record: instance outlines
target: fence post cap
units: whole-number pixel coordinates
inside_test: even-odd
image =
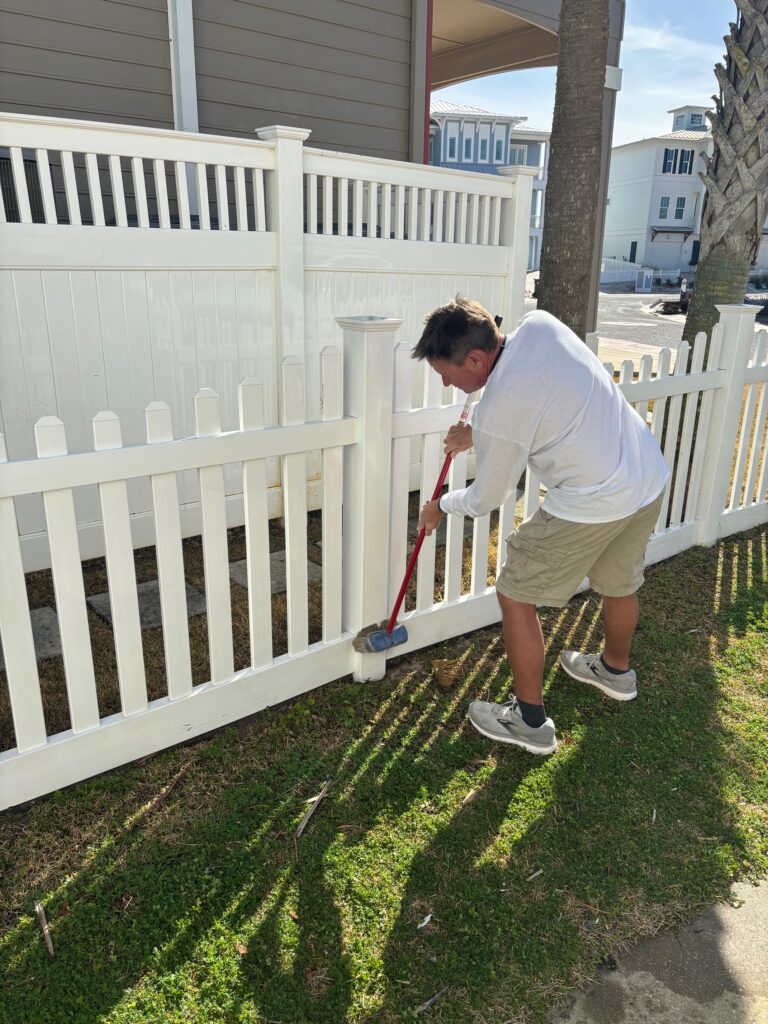
[[[259,139],[265,141],[271,141],[279,139],[291,139],[301,141],[308,139],[311,134],[311,129],[305,129],[297,127],[280,125],[273,125],[254,130]]]
[[[538,176],[540,168],[526,165],[502,165],[497,168],[497,173],[501,176],[510,178],[519,177],[529,177],[534,178]]]
[[[748,304],[715,304],[715,307],[721,315],[729,313],[736,313],[751,314],[754,318],[760,311],[762,306],[755,304]]]
[[[336,317],[336,323],[344,330],[351,330],[364,332],[377,331],[392,331],[398,328],[404,321],[400,318],[392,318],[383,316],[367,315],[358,315],[360,316],[340,317]]]

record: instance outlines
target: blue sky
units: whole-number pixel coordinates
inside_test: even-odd
[[[625,26],[620,62],[623,73],[622,89],[618,95],[613,140],[614,146],[671,130],[671,116],[666,111],[685,104],[712,105],[711,96],[717,91],[713,65],[722,60],[725,49],[722,39],[736,15],[736,5],[730,0],[627,0]],[[555,68],[541,68],[496,75],[436,91],[433,96],[459,103],[467,103],[495,112],[527,116],[530,127],[550,129],[555,89]]]

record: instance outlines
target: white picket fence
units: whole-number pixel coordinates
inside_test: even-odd
[[[278,369],[287,355],[304,362],[308,416],[320,416],[320,351],[342,341],[336,319],[384,308],[403,321],[403,336],[418,339],[425,314],[459,292],[473,296],[512,326],[522,315],[533,168],[510,168],[508,176],[475,174],[308,148],[306,130],[282,127],[263,128],[250,140],[91,122],[0,114],[0,160],[7,160],[12,185],[0,197],[0,426],[12,459],[34,456],[34,423],[46,415],[66,421],[70,447],[82,450],[90,445],[92,416],[107,407],[119,415],[125,444],[141,443],[145,407],[154,400],[167,401],[178,436],[194,434],[189,396],[206,386],[220,393],[223,429],[237,429],[236,383],[246,377],[258,377],[263,385],[265,423],[280,423]],[[18,500],[24,566],[29,570],[50,566],[44,509],[38,494]],[[98,495],[87,489],[75,496],[75,513],[84,557],[104,554]],[[134,546],[152,544],[151,493],[147,481],[136,480],[127,488]],[[180,478],[183,536],[200,533],[200,510],[194,473]],[[240,475],[225,468],[227,522],[233,527],[245,521]],[[282,515],[282,484],[278,459],[267,462],[270,516]],[[308,506],[318,509],[321,499],[321,459],[316,452],[308,458]],[[411,473],[421,472],[414,457]]]
[[[490,516],[474,520],[470,586],[462,587],[463,522],[449,516],[441,595],[435,596],[436,537],[426,540],[418,565],[415,606],[403,616],[409,641],[386,655],[357,655],[350,640],[361,627],[386,618],[407,562],[410,446],[421,445],[421,502],[429,496],[442,459],[441,437],[458,416],[461,400],[445,405],[440,379],[422,363],[424,393],[413,402],[410,344],[394,345],[399,319],[362,317],[340,320],[344,350],[326,346],[320,358],[322,408],[316,420],[305,415],[305,365],[294,355],[281,362],[281,424],[266,422],[263,383],[248,379],[239,386],[239,428],[222,431],[220,397],[203,388],[195,400],[195,437],[174,440],[168,405],[153,401],[146,410],[144,443],[125,445],[118,416],[110,412],[94,417],[92,451],[69,453],[61,420],[47,416],[36,424],[37,457],[8,461],[0,444],[0,628],[16,746],[0,753],[0,806],[13,805],[200,734],[350,673],[358,680],[381,678],[387,659],[498,621],[495,589],[487,584],[503,554],[489,567]],[[754,331],[755,306],[722,306],[705,367],[705,336],[679,350],[674,375],[669,375],[670,351],[663,351],[654,376],[649,358],[620,367],[620,386],[660,440],[673,477],[649,552],[649,562],[768,521],[766,436],[768,409],[768,334]],[[51,547],[53,579],[71,726],[66,732],[47,735],[14,502],[29,494],[41,495]],[[72,491],[89,485],[98,488],[122,710],[106,716],[100,712]],[[148,701],[140,632],[128,493],[131,481],[148,481],[161,600],[167,695]],[[196,475],[201,508],[210,681],[193,685],[185,598],[179,474]],[[241,480],[247,553],[250,665],[235,672],[223,469],[234,466]],[[280,459],[283,480],[287,579],[287,653],[275,657],[272,646],[268,521],[268,463]],[[322,452],[322,640],[309,644],[308,620],[306,464],[309,450]],[[450,487],[462,487],[468,474],[466,452],[451,467]],[[512,529],[516,503],[511,499],[500,511],[499,536]],[[529,478],[524,501],[526,515],[539,502],[539,487]]]

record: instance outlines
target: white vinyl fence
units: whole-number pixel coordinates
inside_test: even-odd
[[[145,411],[145,439],[131,446],[123,442],[120,419],[110,411],[94,417],[92,450],[69,454],[62,422],[47,416],[36,424],[37,457],[6,461],[5,446],[0,446],[0,626],[16,746],[0,753],[0,806],[13,805],[190,738],[350,673],[358,680],[381,678],[388,656],[398,656],[499,620],[493,585],[499,559],[489,565],[490,516],[474,520],[470,579],[462,583],[463,522],[449,516],[441,585],[435,586],[436,538],[427,538],[418,563],[415,604],[400,619],[408,628],[408,643],[382,655],[357,655],[351,639],[362,626],[385,619],[404,571],[408,545],[409,451],[413,441],[421,446],[421,502],[429,496],[442,459],[441,437],[458,416],[461,400],[445,405],[440,379],[422,363],[423,394],[413,403],[410,344],[394,345],[399,319],[360,317],[339,320],[344,352],[328,346],[320,354],[321,406],[316,419],[306,416],[304,364],[295,354],[284,358],[280,368],[280,425],[266,421],[263,384],[248,379],[239,386],[239,427],[223,431],[219,396],[202,388],[194,401],[195,437],[174,440],[168,405],[154,400]],[[768,406],[768,335],[754,332],[755,306],[722,306],[705,366],[705,337],[680,349],[674,375],[669,375],[670,351],[663,351],[656,376],[645,356],[636,375],[631,361],[620,367],[620,385],[661,443],[674,476],[649,551],[649,562],[768,521],[766,437]],[[47,732],[14,504],[31,493],[40,496],[50,540],[52,569],[71,728],[52,736]],[[100,710],[73,495],[87,485],[98,489],[120,691],[120,711],[106,715]],[[148,486],[161,601],[167,693],[148,700],[130,525],[129,486],[140,479]],[[179,478],[194,473],[201,510],[210,680],[194,684],[190,667],[190,627],[186,614]],[[238,473],[243,494],[247,565],[249,665],[235,672],[225,510],[224,467]],[[268,519],[268,463],[280,459],[283,479],[287,581],[287,653],[275,656],[272,645]],[[322,637],[309,643],[308,616],[306,461],[310,450],[322,452]],[[466,477],[466,452],[452,465],[450,487],[461,487]],[[500,536],[511,530],[516,506],[512,498],[500,512]],[[524,501],[526,515],[539,503],[539,488],[529,479]]]
[[[384,308],[403,321],[402,336],[415,343],[425,314],[459,292],[475,297],[511,326],[522,315],[533,168],[509,168],[509,175],[481,175],[307,148],[308,131],[283,127],[262,128],[254,140],[9,114],[0,116],[0,388],[0,426],[11,459],[34,456],[34,425],[44,415],[65,421],[70,448],[81,451],[91,444],[91,418],[106,407],[119,416],[125,444],[142,442],[144,410],[151,401],[167,401],[177,437],[195,434],[189,397],[205,386],[220,394],[223,429],[238,427],[237,382],[255,376],[262,382],[266,425],[281,423],[278,369],[287,355],[304,363],[307,414],[320,418],[320,351],[342,343],[336,319]],[[42,500],[34,493],[17,501],[24,569],[46,568],[51,563]],[[75,510],[84,558],[104,554],[100,504],[94,487],[76,493]],[[151,490],[146,479],[127,484],[133,546],[152,544]],[[184,537],[201,532],[195,473],[180,476],[181,530]],[[244,522],[244,500],[239,474],[225,467],[226,513],[229,526]],[[269,515],[282,515],[283,492],[278,459],[267,462]],[[319,508],[322,490],[320,455],[307,458],[309,507]]]

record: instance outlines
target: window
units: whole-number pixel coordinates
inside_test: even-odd
[[[679,129],[683,127],[685,118],[683,114],[676,114],[674,121],[674,128],[675,130]]]
[[[513,144],[510,145],[510,152],[509,163],[512,165],[525,165],[527,162],[527,146]]]
[[[662,196],[660,200],[659,219],[667,219],[670,201],[670,196]]]
[[[448,147],[447,156],[449,160],[456,160],[456,148],[457,140],[455,136],[453,137],[449,137],[448,142]]]
[[[487,162],[488,158],[488,141],[490,140],[484,138],[480,140],[479,157],[480,161]]]
[[[679,174],[692,174],[694,150],[690,150],[681,150],[678,171]]]
[[[704,124],[704,119],[702,114],[691,114],[690,121],[691,126],[700,126]]]
[[[675,220],[681,220],[683,219],[686,201],[685,197],[677,197],[676,202],[676,206],[674,216]]]
[[[471,161],[472,157],[472,145],[473,141],[471,137],[464,137],[464,146],[463,157],[464,161]]]
[[[664,152],[662,173],[675,173],[677,161],[678,150],[665,148]]]
[[[504,140],[500,138],[496,138],[494,144],[494,161],[497,163],[501,163],[503,160],[503,154]]]
[[[700,240],[694,240],[692,246],[691,257],[689,261],[689,266],[693,266],[697,265],[699,261],[700,249]]]
[[[637,241],[632,241],[630,247],[629,262],[633,263],[636,262],[637,250],[638,245]]]

